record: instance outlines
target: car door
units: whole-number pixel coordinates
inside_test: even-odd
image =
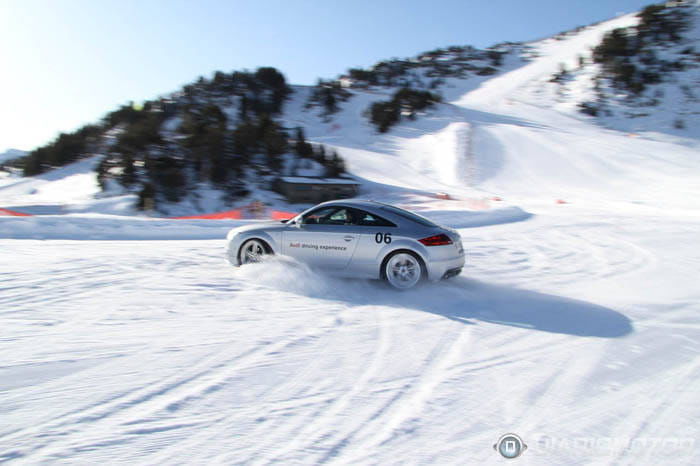
[[[283,253],[287,255],[316,266],[333,269],[342,269],[347,267],[356,249],[360,236],[352,219],[350,209],[340,206],[328,206],[317,209],[305,215],[297,222],[291,225],[283,231]]]
[[[354,222],[356,226],[356,230],[359,236],[358,246],[353,256],[351,266],[368,273],[373,273],[377,268],[377,262],[380,252],[385,246],[393,241],[398,231],[396,224],[376,214],[371,213],[354,207],[353,212]]]

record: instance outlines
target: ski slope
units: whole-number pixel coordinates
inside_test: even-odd
[[[700,249],[700,152],[697,141],[646,134],[635,137],[598,126],[533,96],[531,89],[607,31],[633,20],[623,16],[558,40],[533,43],[538,56],[480,84],[452,82],[453,98],[435,110],[384,135],[375,135],[358,114],[378,95],[358,93],[331,123],[294,109],[303,99],[291,101],[287,121],[308,124],[307,137],[339,149],[352,172],[366,182],[366,195],[412,207],[460,231],[467,251],[467,266],[458,278],[399,293],[374,282],[336,279],[281,257],[235,270],[225,263],[223,235],[236,222],[148,219],[88,213],[0,219],[0,463],[276,464],[504,464],[492,446],[503,433],[517,432],[529,447],[517,463],[534,465],[635,464],[700,465],[700,323]],[[17,202],[28,200],[27,188],[51,197],[51,180],[27,181],[8,188]],[[473,200],[492,199],[485,209],[473,211]],[[435,199],[434,192],[448,192],[455,200]]]

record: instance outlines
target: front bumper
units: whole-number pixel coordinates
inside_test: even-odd
[[[236,235],[234,234],[229,237],[227,241],[226,248],[226,257],[229,263],[237,268],[240,264],[238,258],[238,252],[242,243],[241,239],[241,235]]]

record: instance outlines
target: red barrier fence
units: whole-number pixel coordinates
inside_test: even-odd
[[[285,220],[290,219],[296,216],[298,214],[289,212],[281,211],[272,211],[271,214],[271,218],[274,220]]]
[[[171,217],[174,219],[242,219],[242,211],[239,209],[227,211],[214,213],[189,216]]]
[[[33,215],[14,211],[8,209],[0,208],[0,216],[20,216],[22,217],[31,216]]]
[[[172,217],[174,219],[232,219],[255,218],[262,219],[269,218],[273,220],[279,220],[290,219],[297,215],[296,213],[281,211],[272,211],[268,213],[261,212],[254,215],[244,215],[243,209],[236,209],[234,210],[222,212],[186,216]],[[246,214],[250,214],[250,212],[246,212]]]

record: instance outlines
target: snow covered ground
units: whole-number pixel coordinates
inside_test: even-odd
[[[120,461],[152,464],[186,462],[258,463],[400,463],[481,464],[499,461],[491,446],[504,432],[518,432],[529,445],[523,464],[579,464],[616,462],[642,464],[696,464],[700,458],[686,443],[699,437],[697,384],[700,376],[700,344],[697,234],[700,220],[647,216],[614,216],[577,209],[567,214],[539,215],[523,222],[460,230],[469,254],[469,265],[460,278],[400,294],[373,282],[337,280],[301,266],[279,261],[233,270],[223,261],[223,241],[0,241],[2,322],[0,382],[0,457],[33,463],[48,461],[83,463]],[[647,438],[670,439],[661,448],[645,445],[623,452],[624,443]],[[570,439],[602,439],[599,443],[570,445]]]
[[[399,294],[375,282],[336,279],[282,258],[234,270],[225,263],[223,235],[236,222],[152,219],[92,213],[0,219],[0,462],[93,464],[97,462],[283,464],[502,464],[492,445],[506,432],[518,433],[528,446],[519,464],[700,464],[700,248],[700,152],[697,141],[643,133],[637,137],[603,128],[532,97],[532,83],[551,75],[612,27],[631,21],[623,17],[560,40],[535,43],[539,57],[479,85],[454,83],[454,98],[430,114],[381,136],[370,134],[357,114],[373,96],[356,96],[337,118],[338,130],[319,124],[309,130],[309,138],[339,148],[354,175],[366,181],[367,195],[416,208],[461,232],[469,261],[460,277]],[[24,180],[0,189],[0,198],[20,203],[39,196],[36,206],[76,190],[94,189],[82,176],[56,192],[52,183],[84,173],[74,167],[52,179]],[[430,193],[447,192],[456,200],[436,200]]]

